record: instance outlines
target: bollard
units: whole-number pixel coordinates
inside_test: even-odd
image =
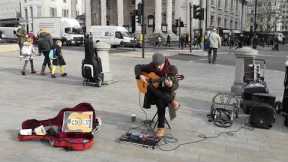
[[[110,71],[110,62],[109,51],[111,47],[111,45],[107,43],[103,42],[98,42],[96,43],[95,41],[94,46],[94,48],[96,48],[98,56],[99,57],[100,57],[102,65],[102,71],[104,76],[103,83],[105,84],[109,84],[112,80],[112,75]]]
[[[286,127],[287,126],[288,128],[288,59],[285,63],[286,71],[285,70],[284,86],[284,91],[283,96],[282,107],[283,111],[285,114],[285,119],[284,123]]]
[[[233,52],[235,55],[236,59],[235,74],[234,83],[231,88],[231,91],[234,95],[241,96],[243,91],[243,88],[245,84],[243,80],[245,73],[246,68],[247,70],[248,62],[246,61],[253,59],[258,55],[258,51],[249,47],[242,47],[244,48],[239,48],[233,51]]]

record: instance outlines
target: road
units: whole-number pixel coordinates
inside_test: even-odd
[[[288,53],[288,47],[287,45],[285,46],[280,46],[280,50],[278,51],[272,51],[270,47],[266,47],[264,48],[260,47],[258,48],[259,54],[258,58],[263,59],[266,61],[266,69],[276,70],[281,71],[285,71],[285,64],[284,64],[287,59]],[[217,64],[226,65],[235,65],[235,57],[226,47],[219,49],[217,60]],[[175,56],[171,57],[173,59],[185,60],[190,61],[192,60],[196,62],[202,63],[206,63],[207,61],[207,57],[195,56],[186,56],[188,57],[182,56],[176,56],[177,54],[175,51]],[[125,52],[132,51],[141,51],[141,49],[131,48],[112,48],[111,53]],[[84,50],[84,47],[81,47],[74,46],[70,47],[64,47],[64,49],[75,50],[77,51]],[[147,52],[156,50],[153,48],[147,48],[146,50]],[[164,48],[159,48],[161,49],[156,49],[159,51],[164,50]],[[171,48],[171,53],[172,51],[178,48]],[[167,48],[165,48],[165,51],[167,51]]]

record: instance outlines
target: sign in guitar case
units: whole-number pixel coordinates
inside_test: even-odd
[[[258,102],[256,105],[255,103],[253,107],[250,111],[250,117],[249,121],[251,125],[252,126],[258,128],[262,128],[267,129],[271,128],[273,124],[275,121],[275,110],[273,106],[272,105]]]
[[[48,141],[51,145],[55,147],[59,147],[70,150],[76,150],[78,151],[87,149],[91,147],[94,143],[93,138],[94,138],[93,133],[97,129],[101,122],[100,118],[96,118],[95,109],[88,103],[81,103],[76,106],[72,108],[65,108],[60,111],[56,117],[45,120],[41,120],[31,119],[27,120],[22,123],[21,129],[17,137],[19,141]]]

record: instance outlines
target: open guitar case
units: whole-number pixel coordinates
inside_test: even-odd
[[[101,124],[100,118],[96,118],[95,109],[88,103],[81,103],[72,108],[65,108],[60,111],[56,117],[50,119],[44,120],[29,119],[23,122],[21,129],[32,129],[33,133],[30,135],[21,135],[19,132],[17,139],[20,141],[48,141],[52,146],[56,147],[60,147],[69,150],[73,150],[78,151],[85,150],[89,148],[93,145],[94,141],[93,142],[94,135],[93,137],[93,132],[97,130],[99,125]],[[93,121],[92,126],[93,130],[90,132],[64,132],[62,129],[63,125],[64,113],[68,111],[69,112],[93,112]],[[45,135],[38,135],[34,132],[35,128],[40,127],[38,126],[43,126],[47,132]]]

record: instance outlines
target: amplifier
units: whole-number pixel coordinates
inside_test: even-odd
[[[275,101],[276,97],[271,95],[267,93],[253,93],[252,96],[252,101],[256,101],[260,103],[265,103],[271,105],[273,108],[275,105]]]

